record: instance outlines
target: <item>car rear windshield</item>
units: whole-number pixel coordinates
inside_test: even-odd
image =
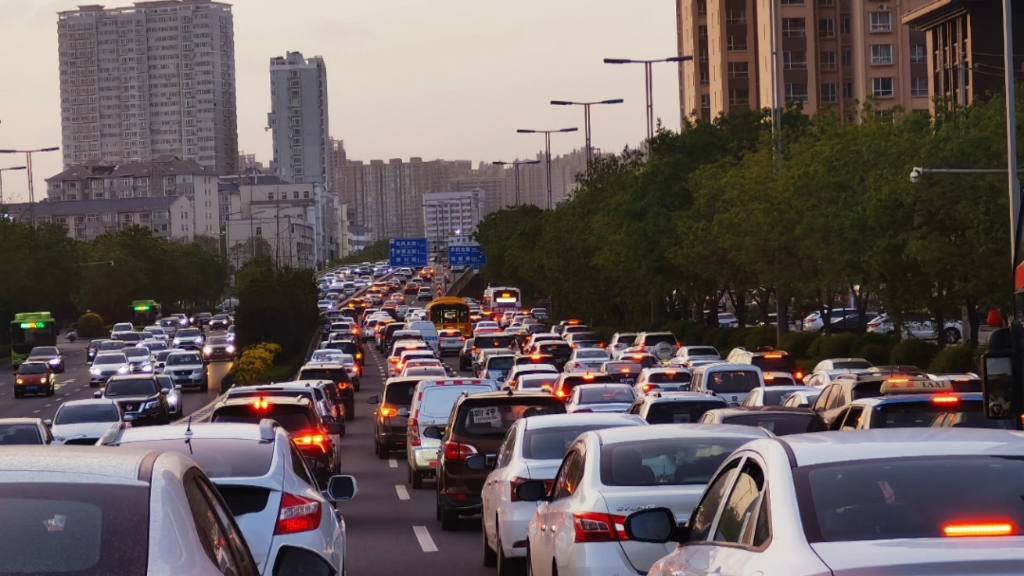
[[[578,376],[569,376],[562,379],[561,389],[567,393],[579,385],[588,384],[617,383],[611,375],[601,373],[597,373],[588,377]]]
[[[649,407],[646,419],[649,424],[697,423],[704,413],[713,409],[724,408],[728,405],[723,401],[663,401],[654,403]]]
[[[872,428],[930,427],[939,415],[950,413],[975,416],[969,420],[978,424],[977,426],[969,426],[966,420],[956,427],[990,427],[981,425],[980,420],[987,420],[984,415],[983,404],[981,400],[962,400],[958,402],[949,404],[936,404],[926,399],[921,401],[887,403],[876,407],[877,416],[873,417],[871,421]]]
[[[35,445],[42,444],[42,438],[36,425],[31,423],[17,424],[0,424],[0,445]],[[1,550],[3,543],[0,543]]]
[[[858,383],[851,391],[852,399],[855,400],[867,398],[881,397],[881,390],[882,381],[878,382],[872,382]]]
[[[762,405],[769,406],[782,405],[786,398],[795,392],[793,389],[784,389],[780,390],[769,388],[764,389]]]
[[[500,356],[489,358],[487,364],[489,370],[509,370],[513,367],[515,359],[513,356]]]
[[[114,341],[107,341],[99,343],[98,349],[102,351],[115,350],[119,350],[125,348],[125,342],[118,340]]]
[[[0,504],[4,520],[0,525],[0,573],[43,575],[70,574],[85,576],[97,576],[111,574],[143,574],[147,572],[149,520],[149,486],[109,485],[81,483],[31,483],[4,483]]]
[[[545,460],[562,460],[569,447],[582,434],[588,431],[631,425],[620,422],[613,424],[595,424],[525,430],[522,445],[522,455],[524,459]]]
[[[299,373],[297,380],[320,380],[331,381],[337,383],[346,382],[350,381],[347,369],[342,368],[302,368]]]
[[[527,374],[518,378],[518,389],[541,389],[545,387],[550,389],[554,384],[558,377],[558,373],[553,373],[535,374]]]
[[[474,342],[474,346],[479,349],[492,349],[509,348],[514,344],[515,340],[513,336],[503,336],[483,335],[481,336],[477,336]]]
[[[787,354],[767,354],[759,356],[753,356],[751,360],[751,364],[758,367],[763,371],[793,372],[797,370],[796,362],[792,357]]]
[[[122,379],[120,380],[115,378],[108,381],[104,394],[106,397],[127,396],[153,395],[158,393],[159,387],[157,383],[151,378],[141,379]]]
[[[867,369],[872,367],[872,364],[869,362],[861,360],[857,361],[843,361],[833,362],[833,369]]]
[[[643,345],[648,347],[652,346],[656,346],[661,343],[666,343],[675,346],[677,342],[675,336],[670,334],[645,334]]]
[[[184,441],[176,440],[143,441],[138,443],[126,442],[121,446],[132,447],[143,447],[149,450],[178,452],[194,460],[211,479],[244,477],[248,478],[265,476],[270,470],[273,458],[275,446],[273,442],[261,442],[256,440],[193,438]]]
[[[554,342],[548,343],[547,342],[540,344],[539,351],[544,354],[556,355],[563,354],[571,354],[571,348],[569,344],[565,342]]]
[[[398,381],[387,384],[384,394],[384,404],[402,407],[410,407],[418,380],[411,380],[409,381]]]
[[[583,349],[577,350],[575,358],[579,359],[596,360],[602,360],[607,361],[609,357],[606,351],[599,349]]]
[[[638,373],[644,368],[640,363],[626,362],[610,362],[605,364],[604,368],[606,372],[627,373]]]
[[[635,398],[635,394],[630,386],[586,386],[579,392],[579,402],[585,404],[632,403]]]
[[[432,419],[447,419],[450,415],[456,401],[463,392],[470,394],[493,391],[490,387],[482,386],[449,386],[433,386],[425,389],[418,407],[420,413]]]
[[[649,375],[647,381],[654,384],[671,383],[690,383],[692,380],[692,375],[688,372],[680,370],[676,372],[656,372]]]
[[[726,417],[723,422],[727,424],[753,426],[760,427],[770,431],[778,436],[802,433],[825,431],[827,428],[819,416],[811,413],[805,414],[796,413],[788,414],[753,413]]]
[[[757,373],[749,370],[742,370],[728,371],[718,370],[706,374],[706,378],[705,389],[718,393],[746,393],[761,386],[761,379]]]
[[[117,409],[113,404],[103,403],[97,403],[95,404],[69,405],[62,406],[54,420],[54,425],[63,425],[89,423],[116,422],[120,420],[120,416]]]
[[[939,538],[971,533],[971,527],[980,524],[1009,526],[1012,535],[1018,535],[1024,521],[1024,459],[1019,456],[981,456],[960,455],[953,457],[933,457],[900,459],[882,459],[862,462],[821,465],[796,470],[799,507],[812,513],[802,515],[809,541],[861,541],[886,539]],[[997,542],[986,540],[986,545],[998,546]]]
[[[183,354],[179,353],[169,355],[166,360],[166,365],[171,366],[196,365],[201,364],[202,360],[198,354]]]
[[[687,349],[687,356],[690,357],[709,356],[712,357],[720,357],[719,353],[716,348],[710,347],[691,347]]]
[[[314,421],[311,415],[311,408],[302,405],[288,404],[277,404],[271,403],[265,410],[257,410],[250,404],[241,405],[223,406],[215,410],[213,417],[213,422],[247,423],[257,424],[264,418],[275,420],[286,430],[290,432],[295,432],[312,428]]]
[[[48,369],[46,365],[41,363],[24,363],[19,366],[18,373],[21,374],[43,374],[47,373]]]
[[[471,401],[461,404],[456,419],[454,433],[460,436],[498,438],[503,437],[511,426],[518,420],[525,417],[565,413],[565,406],[555,398],[513,398],[507,399],[489,399],[485,401]]]
[[[601,448],[600,475],[602,484],[609,486],[625,486],[706,484],[720,465],[735,449],[749,441],[747,438],[697,439],[683,438],[653,440],[649,439],[618,443],[606,444]]]

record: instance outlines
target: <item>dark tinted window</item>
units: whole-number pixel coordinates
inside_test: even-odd
[[[772,406],[781,405],[787,397],[794,393],[794,390],[790,389],[786,390],[776,390],[769,387],[764,390],[762,404],[766,406]]]
[[[710,347],[689,347],[687,350],[687,356],[692,357],[703,356],[718,357],[720,356],[716,348]]]
[[[201,336],[200,330],[192,328],[187,329],[181,329],[176,333],[176,337],[180,339],[193,339],[197,337]]]
[[[595,424],[583,426],[575,426],[563,428],[544,428],[525,431],[522,444],[522,456],[526,459],[549,460],[561,460],[573,442],[582,434],[587,431],[624,426],[620,423],[613,425],[599,425]]]
[[[733,371],[725,370],[718,370],[705,373],[705,381],[704,386],[706,390],[712,391],[718,393],[746,393],[761,386],[761,379],[757,373],[749,370],[737,370]]]
[[[626,362],[609,362],[604,365],[604,370],[610,373],[614,372],[633,373],[637,373],[641,371],[643,367],[640,363]]]
[[[502,370],[507,371],[511,369],[514,363],[515,359],[513,356],[501,356],[499,357],[493,357],[488,359],[487,366],[489,370]]]
[[[155,380],[151,378],[143,379],[119,379],[115,378],[108,381],[104,394],[106,397],[123,396],[130,396],[153,395],[158,393],[159,387]]]
[[[787,354],[766,354],[759,356],[754,356],[751,360],[751,364],[758,367],[763,371],[793,372],[797,370],[796,362],[792,357]]]
[[[852,400],[867,398],[881,397],[881,392],[880,390],[882,382],[867,382],[858,384],[851,390]]]
[[[723,401],[705,401],[665,401],[654,403],[649,407],[646,419],[650,424],[696,423],[705,412],[713,409],[724,408],[727,404]]]
[[[906,538],[941,538],[957,526],[1007,522],[1016,535],[1024,521],[1024,458],[1002,456],[960,456],[944,458],[914,458],[903,461],[892,459],[819,466],[803,471],[802,483],[808,490],[797,489],[800,508],[813,511],[819,526],[821,539],[827,541],[855,541]]]
[[[825,431],[826,427],[818,414],[786,414],[752,413],[728,417],[724,419],[724,423],[728,424],[754,426],[761,427],[772,432],[778,436],[792,434]]]
[[[105,576],[111,574],[146,574],[147,568],[149,521],[149,487],[71,483],[52,484],[33,482],[22,484],[4,483],[0,503],[3,519],[0,523],[0,573],[8,574]]]
[[[750,440],[743,438],[717,439],[688,439],[642,440],[609,444],[604,445],[601,450],[600,476],[602,484],[611,486],[675,485],[686,484],[706,484],[721,464],[735,449]]]
[[[94,404],[65,405],[60,408],[54,420],[54,425],[62,425],[86,423],[109,422],[116,422],[120,420],[120,416],[116,407],[112,404],[102,403],[104,404]]]
[[[94,360],[94,365],[102,365],[127,364],[127,357],[123,354],[98,354]]]
[[[414,380],[412,381],[398,381],[388,384],[385,390],[384,397],[384,403],[389,405],[409,407],[412,402],[416,386],[418,381]]]
[[[543,354],[559,355],[560,354],[566,355],[571,354],[571,348],[569,344],[565,342],[545,342],[539,345],[539,351]]]
[[[39,429],[35,424],[26,423],[24,424],[0,424],[0,445],[38,445],[44,442],[40,434]],[[0,548],[2,548],[2,543],[0,543]]]
[[[344,368],[302,368],[296,380],[322,380],[336,382],[350,382],[347,370]]]
[[[229,422],[258,424],[261,419],[268,418],[276,421],[289,432],[295,432],[312,428],[314,421],[310,408],[305,406],[289,404],[285,405],[271,403],[266,410],[257,410],[251,405],[244,405],[224,406],[215,410],[213,418],[213,422]]]
[[[212,345],[227,345],[231,343],[226,337],[220,336],[215,336],[217,337],[212,337],[207,340],[206,343]]]
[[[649,334],[645,336],[643,346],[655,346],[661,343],[666,343],[675,346],[677,342],[675,337],[672,335],[665,335]]]
[[[515,343],[515,338],[511,336],[482,335],[484,336],[477,336],[474,341],[474,346],[479,349],[489,349],[508,348]]]
[[[579,393],[579,403],[588,404],[621,403],[632,403],[635,398],[632,388],[628,386],[584,386]]]
[[[24,363],[19,366],[18,373],[21,374],[44,374],[48,372],[48,366],[42,363]]]
[[[926,399],[921,401],[909,402],[888,403],[875,407],[876,414],[871,419],[871,428],[894,427],[926,427],[931,426],[933,422],[939,415],[952,413],[957,415],[957,427],[1009,428],[1013,421],[1007,420],[1003,421],[993,420],[990,425],[988,420],[984,415],[982,400],[963,400],[954,404],[935,404]]]
[[[157,375],[156,378],[162,390],[170,390],[174,388],[174,383],[172,378],[168,375]]]
[[[168,356],[166,360],[166,366],[173,366],[197,365],[202,363],[202,359],[198,354],[192,353],[181,353],[179,352]]]
[[[833,369],[867,369],[872,367],[871,363],[866,361],[843,361],[839,362],[833,362]]]
[[[36,347],[31,350],[30,355],[32,357],[42,357],[46,358],[53,357],[58,355],[58,351],[56,347]]]
[[[121,341],[117,340],[118,341],[106,341],[102,342],[98,345],[98,349],[102,351],[113,350],[120,350],[125,347],[125,343]]]
[[[251,440],[194,438],[187,440],[174,440],[131,442],[120,444],[126,447],[144,448],[151,450],[180,452],[194,460],[209,478],[255,477],[264,476],[269,472],[274,452],[274,443]]]
[[[692,375],[688,372],[684,371],[679,371],[677,372],[658,372],[650,374],[647,381],[654,384],[669,383],[690,383],[692,379]]]
[[[455,420],[455,434],[463,436],[492,437],[503,437],[514,422],[522,418],[539,415],[565,413],[565,406],[555,399],[522,398],[464,402],[459,408]]]

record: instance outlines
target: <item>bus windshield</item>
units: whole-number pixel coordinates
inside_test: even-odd
[[[17,366],[25,359],[33,348],[39,346],[56,346],[59,330],[54,319],[47,312],[42,313],[17,313],[10,326],[10,334],[12,366]]]
[[[469,307],[465,304],[432,304],[430,307],[430,321],[435,324],[444,324],[469,323]]]

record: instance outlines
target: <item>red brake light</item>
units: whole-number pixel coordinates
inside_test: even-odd
[[[306,434],[295,436],[293,439],[294,443],[299,446],[318,446],[322,451],[326,452],[325,437],[322,433],[312,433],[310,434]]]
[[[595,377],[591,374],[586,374],[581,377],[585,380],[593,380],[594,378]]]
[[[660,386],[653,384],[646,384],[642,385],[642,387],[643,392],[648,392],[654,389],[660,389]]]
[[[782,358],[782,354],[767,354],[763,357],[770,359],[780,359]]]
[[[794,374],[794,378],[798,381],[802,381],[805,377],[805,373],[801,370],[797,370]]]
[[[393,406],[388,405],[384,405],[381,409],[380,413],[382,417],[387,418],[394,417],[398,415],[398,410]]]
[[[533,360],[538,360],[542,357],[540,356],[542,355],[534,353],[536,354],[531,354],[530,358]]]
[[[418,421],[416,418],[410,418],[407,423],[407,428],[409,432],[409,446],[417,447],[421,445],[421,437],[420,437]]]
[[[931,403],[946,405],[955,404],[960,403],[960,399],[958,396],[942,395],[931,397]]]
[[[446,460],[464,460],[469,456],[477,453],[477,449],[471,445],[454,442],[447,442],[444,446],[444,456]]]
[[[560,389],[556,390],[555,395],[556,396],[560,398],[565,398],[569,395],[568,394],[564,389],[558,388]]]
[[[279,535],[290,534],[314,530],[319,527],[321,520],[320,504],[313,500],[287,493],[283,493],[278,517],[274,534]]]
[[[1009,523],[998,522],[996,523],[976,523],[954,524],[947,525],[943,527],[943,534],[947,537],[993,536],[1002,536],[1011,535],[1014,531],[1013,525]]]
[[[587,512],[573,514],[575,530],[575,543],[624,541],[628,540],[623,527],[625,516],[615,516],[604,513]]]
[[[632,357],[635,360],[641,360],[643,357],[643,355],[641,354],[633,354]]]
[[[764,376],[764,380],[767,381],[771,381],[775,379],[774,375],[770,374],[765,374]]]
[[[265,398],[261,397],[255,399],[252,404],[255,410],[266,410],[270,404]]]

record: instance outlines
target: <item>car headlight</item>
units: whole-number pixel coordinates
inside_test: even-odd
[[[153,371],[153,367],[152,364],[148,363],[143,363],[141,366],[142,371],[145,372],[149,373]]]
[[[234,346],[230,346],[230,345],[226,347],[226,352],[231,353],[232,353],[235,351]]]
[[[118,368],[117,373],[122,375],[127,374],[131,371],[129,366],[122,366]]]
[[[22,384],[25,382],[21,379],[19,377],[16,381],[17,384]]]
[[[140,410],[143,411],[152,409],[156,408],[159,404],[159,401],[153,400],[155,401],[150,401],[143,404]]]
[[[90,373],[93,375],[98,376],[101,374],[101,369],[97,367],[94,367],[90,369]]]
[[[48,378],[44,376],[40,379],[40,383],[42,384],[46,384],[48,382]]]
[[[207,346],[203,348],[203,350],[204,354],[208,355],[212,354],[213,349],[209,346]]]
[[[57,365],[59,364],[61,360],[58,358],[52,358],[54,359],[50,359],[49,362],[52,365]]]
[[[179,338],[174,338],[173,340],[173,344],[176,346],[180,344],[180,342],[181,342]]]
[[[201,336],[195,338],[194,341],[197,344],[201,344],[202,342],[202,338]]]

